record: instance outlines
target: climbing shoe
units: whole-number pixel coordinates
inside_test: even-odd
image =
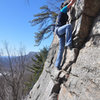
[[[73,46],[71,44],[69,47],[68,45],[68,49],[72,50],[73,48]]]
[[[73,49],[73,45],[69,45],[68,47],[66,44],[64,48],[67,49],[72,50]]]
[[[58,70],[61,70],[61,67],[57,67]]]

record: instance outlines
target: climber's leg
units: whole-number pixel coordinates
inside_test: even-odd
[[[72,28],[71,24],[68,24],[66,30],[66,37],[65,46],[70,46],[68,47],[72,46]]]
[[[65,44],[65,42],[67,46],[71,45],[72,41],[71,43],[72,39],[72,37],[71,24],[67,24],[65,25],[64,25],[58,28],[56,34],[58,35],[59,39],[59,49],[56,61],[55,65],[58,69],[60,66],[60,65],[62,58],[63,53]],[[67,40],[66,38],[66,43],[65,40],[65,32],[67,36],[66,37],[68,36]]]
[[[55,68],[56,66],[59,70],[60,68],[61,70],[60,65],[62,58],[63,53],[65,44],[65,34],[59,37],[59,49],[57,57],[55,64]]]
[[[58,28],[58,33],[60,36],[66,33],[66,28],[67,28],[72,24],[66,24]]]
[[[64,34],[65,33],[66,33],[66,37],[65,46],[71,46],[72,44],[72,28],[71,24],[68,24],[64,25],[58,28],[58,35],[60,36]]]

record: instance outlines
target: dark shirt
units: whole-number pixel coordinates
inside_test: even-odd
[[[57,22],[57,26],[61,26],[66,24],[66,22],[68,19],[67,11],[68,9],[66,5],[65,7],[64,7],[61,9],[59,15],[58,13]]]

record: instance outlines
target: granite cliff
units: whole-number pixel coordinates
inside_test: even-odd
[[[100,0],[77,0],[71,12],[71,17],[70,15],[72,26],[73,24],[73,43],[74,47],[72,50],[66,49],[64,51],[62,62],[61,64],[62,66],[66,71],[62,71],[58,72],[54,69],[54,64],[56,59],[59,46],[58,43],[59,45],[58,37],[57,37],[54,32],[54,38],[52,44],[51,44],[47,59],[45,63],[44,69],[39,79],[30,92],[26,100],[100,100]]]

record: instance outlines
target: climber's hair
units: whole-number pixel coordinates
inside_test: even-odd
[[[63,2],[60,7],[60,9],[62,9],[64,4]]]
[[[67,3],[64,4],[64,3],[61,4],[60,8],[61,10],[64,6],[68,5],[68,1]]]

